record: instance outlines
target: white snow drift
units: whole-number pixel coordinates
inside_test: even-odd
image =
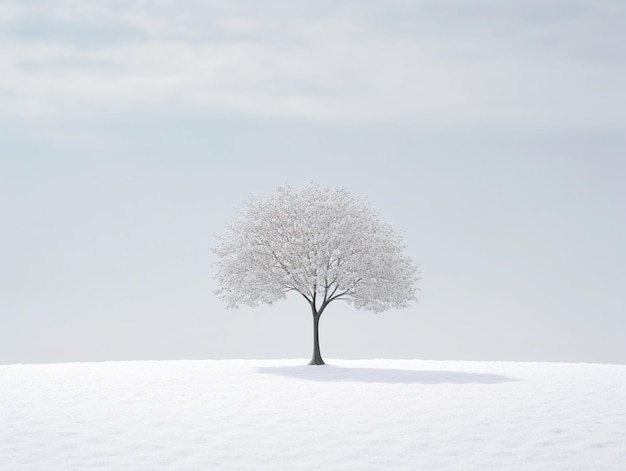
[[[397,361],[332,361],[330,366],[304,366],[305,360],[216,360],[208,361],[122,362],[0,366],[0,471],[41,470],[297,470],[304,469],[337,470],[626,470],[626,365],[471,362]]]

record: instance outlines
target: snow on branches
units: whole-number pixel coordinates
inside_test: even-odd
[[[213,249],[217,259],[217,294],[228,307],[247,305],[269,304],[285,297],[286,293],[293,291],[303,295],[319,316],[329,302],[340,299],[353,302],[356,308],[379,312],[391,308],[405,308],[415,297],[418,270],[409,257],[403,253],[405,247],[399,234],[387,223],[381,220],[375,210],[367,202],[354,198],[346,189],[322,187],[316,184],[310,184],[299,190],[288,187],[280,187],[266,200],[250,198]]]

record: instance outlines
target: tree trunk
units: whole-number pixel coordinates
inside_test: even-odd
[[[325,365],[320,352],[319,341],[319,320],[322,313],[318,313],[313,307],[313,324],[314,328],[313,349],[313,355],[309,365]]]

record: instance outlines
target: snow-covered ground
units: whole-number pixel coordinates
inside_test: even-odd
[[[626,365],[373,360],[336,360],[325,366],[305,366],[306,360],[211,360],[207,361],[119,362],[0,366],[0,469],[4,471],[39,470],[296,470],[305,469],[328,470],[626,470]]]

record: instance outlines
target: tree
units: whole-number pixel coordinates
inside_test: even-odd
[[[313,318],[314,347],[311,365],[324,365],[319,346],[319,319],[330,303],[341,299],[354,303],[355,308],[379,312],[392,308],[405,308],[415,297],[418,270],[409,257],[403,253],[404,247],[400,235],[387,223],[382,221],[374,210],[367,202],[354,198],[343,188],[326,188],[312,183],[299,190],[288,187],[280,187],[266,200],[250,198],[223,235],[218,237],[218,245],[213,249],[217,259],[216,266],[217,296],[230,308],[246,305],[253,307],[262,304],[270,304],[285,297],[288,292],[297,292],[308,302]]]

